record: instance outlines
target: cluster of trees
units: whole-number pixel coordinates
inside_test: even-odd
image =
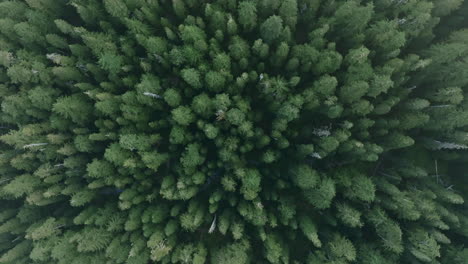
[[[0,0],[0,264],[47,263],[74,264],[91,263],[215,263],[232,264],[265,263],[318,264],[463,263],[467,262],[468,212],[464,199],[468,190],[466,171],[468,140],[468,44],[468,1],[458,0],[174,0],[170,1],[146,0]]]

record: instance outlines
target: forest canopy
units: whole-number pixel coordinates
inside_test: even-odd
[[[180,263],[245,264],[348,264],[439,263],[466,264],[468,259],[468,175],[468,98],[468,6],[465,0],[30,0],[0,0],[0,263],[9,264],[119,264]]]

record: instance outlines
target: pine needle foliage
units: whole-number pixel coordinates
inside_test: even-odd
[[[0,264],[160,263],[230,263],[315,264],[466,263],[468,230],[466,163],[468,159],[468,20],[466,16],[468,0],[336,0],[332,1],[298,0],[103,0],[0,0]]]

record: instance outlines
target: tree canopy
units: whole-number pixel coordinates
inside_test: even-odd
[[[186,0],[0,0],[0,263],[11,264],[155,263],[308,264],[467,263],[468,214],[467,205],[468,113],[468,0],[218,0],[208,1]]]

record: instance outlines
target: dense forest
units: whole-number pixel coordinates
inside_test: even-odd
[[[468,253],[468,157],[468,69],[468,0],[0,0],[0,264],[147,264],[154,263],[233,264],[401,264],[468,264]]]

